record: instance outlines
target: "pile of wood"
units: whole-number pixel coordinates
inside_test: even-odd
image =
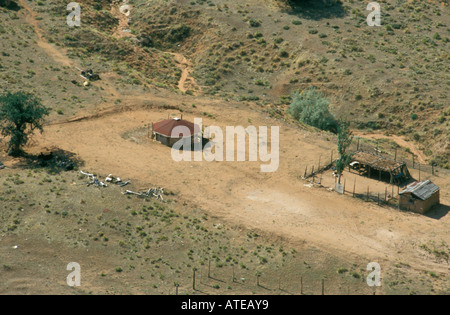
[[[87,185],[88,187],[92,185],[95,185],[97,187],[107,187],[107,183],[106,185],[103,181],[100,181],[94,174],[86,173],[82,171],[80,171],[80,173],[88,177],[90,181]]]
[[[131,195],[129,194],[140,196],[138,197],[148,198],[153,196],[154,198],[155,196],[158,201],[159,199],[163,201],[164,188],[151,188],[146,192],[135,192],[128,190],[123,194],[127,195]]]

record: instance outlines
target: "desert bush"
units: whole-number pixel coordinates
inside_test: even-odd
[[[288,110],[288,113],[293,116],[296,120],[323,130],[331,131],[336,133],[338,124],[334,116],[329,112],[329,100],[323,96],[321,92],[317,92],[315,88],[311,87],[308,91],[298,92],[294,95],[293,100]]]
[[[249,25],[252,27],[257,27],[261,26],[261,21],[257,20],[252,18],[252,19],[249,20]]]

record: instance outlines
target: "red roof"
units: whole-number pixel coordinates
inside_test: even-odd
[[[172,133],[173,129],[179,126],[183,126],[188,128],[190,132],[191,135],[193,135],[201,132],[200,126],[188,121],[177,118],[173,118],[175,119],[169,119],[154,123],[153,128],[153,132],[170,137],[172,136]],[[189,135],[185,135],[183,136],[187,136]]]

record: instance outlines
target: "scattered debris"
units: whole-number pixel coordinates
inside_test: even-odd
[[[121,181],[120,177],[115,178],[117,177],[115,177],[111,174],[110,174],[106,177],[105,181],[107,182],[116,183],[120,183]]]
[[[98,187],[107,187],[107,184],[99,180],[92,174],[86,173],[82,171],[79,172],[87,177],[92,181],[88,183],[87,186],[94,185]]]
[[[139,193],[128,190],[127,190],[122,194],[127,195],[132,194],[140,197],[144,197],[144,198],[153,196],[157,198],[157,200],[161,199],[163,201],[164,188],[150,188],[147,192],[143,193]]]
[[[92,174],[81,171],[79,172],[87,177],[92,181],[87,184],[87,186],[93,185],[93,184],[98,187],[107,187],[109,186],[105,183],[110,183],[115,184],[121,187],[123,187],[131,183],[128,181],[123,182],[120,177],[115,177],[111,174],[110,174],[106,177],[104,182],[99,180],[99,179]]]
[[[95,81],[100,80],[100,78],[98,74],[94,73],[92,69],[88,69],[90,70],[81,71],[81,77],[85,79],[86,80],[91,81]]]

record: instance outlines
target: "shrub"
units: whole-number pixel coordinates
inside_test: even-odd
[[[335,118],[329,111],[329,101],[320,92],[316,92],[316,88],[312,87],[307,91],[303,91],[302,93],[296,93],[290,106],[287,112],[297,120],[320,129],[330,131],[336,133],[338,124]]]
[[[257,27],[261,26],[261,21],[257,20],[252,18],[252,19],[249,20],[249,23],[251,27]]]

